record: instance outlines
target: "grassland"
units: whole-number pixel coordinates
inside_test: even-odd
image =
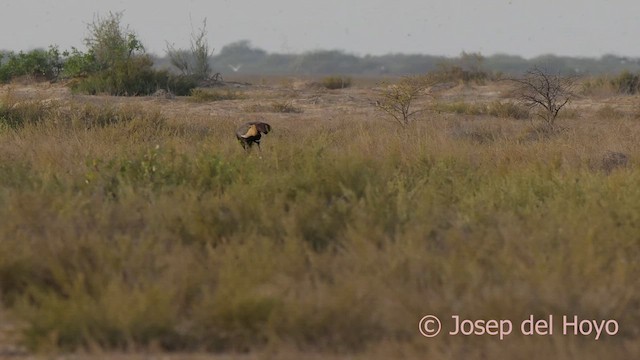
[[[581,96],[560,121],[562,130],[552,134],[537,132],[530,120],[507,116],[511,111],[491,112],[489,104],[509,102],[509,87],[503,83],[446,88],[416,105],[426,108],[407,129],[400,129],[372,106],[374,87],[355,78],[350,88],[330,91],[294,79],[270,80],[257,85],[230,90],[240,95],[230,100],[140,97],[130,98],[71,95],[64,87],[48,85],[4,86],[0,94],[0,351],[42,354],[77,352],[127,354],[169,352],[250,358],[565,359],[636,358],[640,353],[640,196],[638,96]],[[529,316],[576,315],[584,319],[616,319],[620,325],[619,333],[596,340],[589,336],[511,336],[502,341],[492,336],[439,336],[428,340],[418,334],[418,319],[432,313],[444,320],[455,314],[472,319],[524,319]],[[263,139],[262,152],[245,153],[233,137],[234,128],[246,120],[262,118],[275,129]],[[625,167],[608,164],[610,152],[623,152],[629,159]],[[268,104],[288,104],[299,111],[280,111]]]

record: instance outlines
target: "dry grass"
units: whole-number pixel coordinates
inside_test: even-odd
[[[27,101],[25,94],[0,101],[16,123],[0,129],[0,288],[4,318],[12,318],[24,348],[45,354],[70,351],[162,352],[222,353],[221,357],[260,358],[584,358],[634,358],[640,354],[640,295],[638,234],[640,219],[639,122],[619,116],[604,121],[580,103],[574,107],[575,116],[559,120],[563,130],[546,137],[527,138],[531,122],[496,116],[467,118],[463,115],[424,112],[404,131],[380,115],[367,100],[372,90],[348,88],[337,94],[299,90],[296,103],[304,113],[263,113],[275,130],[263,138],[262,153],[244,153],[233,136],[234,127],[246,119],[242,109],[262,101],[269,88],[243,91],[243,98],[233,102],[191,103],[186,100],[61,97],[57,102]],[[418,335],[417,322],[426,313],[446,319],[455,314],[475,319],[503,318],[517,321],[531,314],[619,320],[620,333],[597,342],[585,336],[511,337],[501,341],[493,337],[440,336],[429,340]],[[607,169],[602,160],[613,151],[629,156],[624,167]],[[46,97],[48,90],[34,92]]]

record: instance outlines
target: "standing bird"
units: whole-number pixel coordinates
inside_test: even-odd
[[[236,136],[238,140],[245,150],[250,149],[253,144],[257,144],[260,151],[260,140],[262,136],[261,134],[266,134],[271,131],[271,127],[269,124],[262,122],[247,122],[239,127],[236,131]]]

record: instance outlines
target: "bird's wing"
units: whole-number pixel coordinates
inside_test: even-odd
[[[256,126],[257,130],[262,133],[265,134],[269,133],[271,131],[271,127],[269,124],[260,122],[261,123],[257,123]]]
[[[248,129],[244,134],[240,135],[240,137],[245,138],[253,137],[254,136],[258,135],[259,132],[258,131],[256,125],[250,125]]]

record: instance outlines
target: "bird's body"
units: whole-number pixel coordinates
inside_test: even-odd
[[[271,127],[269,124],[262,122],[256,121],[254,122],[248,122],[240,126],[236,131],[236,136],[238,140],[244,149],[250,149],[254,143],[258,145],[258,148],[260,148],[260,141],[262,134],[266,134],[271,131]]]

